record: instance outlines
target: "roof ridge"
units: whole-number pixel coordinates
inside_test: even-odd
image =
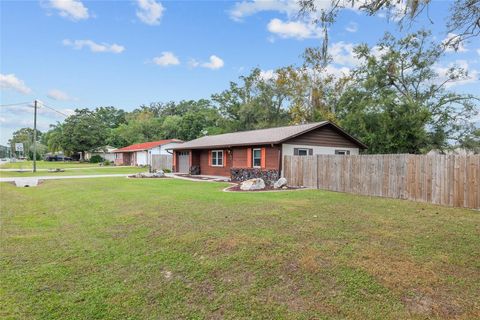
[[[197,138],[198,139],[206,137],[212,137],[230,134],[241,133],[251,132],[256,131],[262,131],[266,130],[275,129],[289,128],[302,126],[309,125],[315,125],[328,122],[329,121],[321,121],[317,122],[313,122],[301,124],[292,125],[276,127],[264,128],[258,129],[254,129],[241,131],[237,131],[224,133],[213,135],[208,135]]]

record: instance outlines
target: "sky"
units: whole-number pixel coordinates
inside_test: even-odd
[[[228,89],[229,83],[258,66],[266,77],[276,68],[301,63],[301,56],[305,48],[321,45],[321,34],[317,26],[297,16],[298,6],[293,0],[250,1],[166,1],[152,0],[96,1],[74,0],[4,1],[0,2],[0,90],[0,144],[5,145],[15,129],[33,126],[33,110],[30,104],[35,98],[42,102],[39,112],[38,129],[45,132],[50,125],[62,120],[76,108],[94,108],[102,106],[114,106],[129,111],[143,104],[191,99],[209,98],[211,94]],[[373,47],[387,31],[400,36],[421,27],[431,30],[436,40],[441,41],[449,36],[445,29],[445,21],[451,1],[432,1],[428,14],[433,23],[423,16],[408,29],[400,30],[397,24],[383,15],[367,16],[356,10],[343,10],[329,32],[330,50],[334,60],[329,69],[334,73],[346,72],[358,62],[351,51],[356,44],[365,43]],[[467,68],[470,77],[448,88],[459,92],[480,95],[480,37],[462,44],[458,51],[450,50],[435,68],[440,74],[453,64]],[[322,1],[319,5],[327,6],[330,1]],[[15,103],[28,103],[23,105],[7,106]],[[42,105],[54,108],[63,114],[54,111]]]

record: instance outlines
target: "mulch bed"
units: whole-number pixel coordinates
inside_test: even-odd
[[[133,175],[129,175],[131,176],[127,176],[127,178],[140,179],[170,179],[170,177],[164,176],[160,177],[154,176],[149,177],[147,176],[140,177]]]
[[[212,181],[225,182],[229,182],[226,180],[230,180],[227,178],[225,178],[225,181],[223,181],[219,178],[214,178],[198,176],[194,175],[184,174],[174,174],[177,176],[183,177],[191,179],[199,180],[204,181]]]
[[[280,188],[281,189],[276,189],[272,186],[266,186],[265,189],[257,190],[241,190],[240,188],[240,184],[235,184],[237,185],[234,185],[225,189],[225,191],[242,192],[255,192],[282,191],[290,191],[294,190],[305,189],[304,187],[293,187],[287,186],[287,188],[286,189]]]

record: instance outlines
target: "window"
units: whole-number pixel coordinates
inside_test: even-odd
[[[257,149],[252,149],[252,163],[254,168],[260,168],[261,166],[261,149],[259,148]]]
[[[211,152],[211,165],[214,166],[223,166],[223,150],[215,150]]]
[[[335,150],[335,154],[338,155],[349,155],[350,153],[350,151],[348,150]]]
[[[305,148],[294,148],[294,155],[305,156],[309,155],[313,155],[313,149]]]

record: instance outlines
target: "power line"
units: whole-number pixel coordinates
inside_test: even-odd
[[[24,105],[31,104],[31,101],[27,101],[29,102],[16,103],[10,104],[6,104],[0,105],[0,107],[7,107],[11,106]]]
[[[42,106],[47,108],[60,114],[66,117],[68,117],[70,116],[60,111],[55,109],[55,108],[49,106],[42,102],[41,102],[40,106],[42,107]]]

